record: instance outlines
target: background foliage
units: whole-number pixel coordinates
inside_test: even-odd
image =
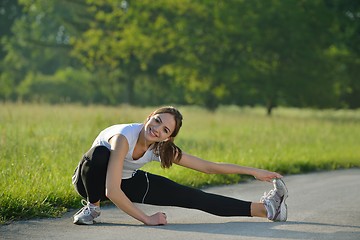
[[[214,109],[220,105],[259,105],[266,106],[269,114],[274,106],[312,107],[321,108],[359,108],[360,102],[360,2],[356,0],[267,0],[194,1],[186,0],[127,1],[111,0],[3,0],[0,4],[0,34],[1,39],[0,62],[0,99],[4,101],[58,102],[68,102],[112,104],[127,103],[134,105],[157,105],[165,103],[184,104],[195,104]]]

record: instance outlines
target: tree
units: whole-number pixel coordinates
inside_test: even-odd
[[[70,99],[70,93],[77,88],[69,81],[76,82],[75,77],[84,78],[76,83],[80,86],[87,86],[87,93],[93,92],[95,96],[72,97],[76,101],[115,104],[122,102],[141,105],[159,105],[164,103],[195,104],[214,109],[220,104],[253,105],[265,105],[269,116],[276,105],[303,107],[359,107],[359,46],[358,42],[359,24],[359,3],[349,0],[311,0],[298,1],[260,0],[246,1],[242,0],[222,1],[158,0],[128,1],[102,0],[66,0],[66,4],[59,0],[19,0],[22,14],[12,20],[11,29],[2,40],[4,50],[0,80],[2,84],[10,78],[12,82],[0,90],[0,98],[11,96],[31,100],[42,94],[40,86],[46,86],[54,90],[68,87],[69,91],[52,94],[60,99]],[[4,1],[6,8],[10,8],[10,1]],[[46,99],[50,99],[49,94],[43,93]],[[63,81],[60,77],[68,78]]]
[[[360,108],[360,83],[359,79],[360,71],[360,40],[359,36],[360,32],[360,1],[344,0],[334,0],[332,1],[326,1],[326,6],[332,13],[334,17],[333,24],[331,30],[333,42],[326,53],[331,62],[333,67],[331,70],[335,83],[334,89],[335,93],[339,99],[340,103],[339,107]]]
[[[74,58],[69,57],[71,46],[69,40],[71,35],[76,35],[78,30],[71,24],[75,24],[78,28],[86,26],[86,23],[80,21],[82,14],[85,1],[69,1],[69,4],[65,5],[61,1],[29,0],[18,0],[21,7],[21,17],[16,18],[11,25],[11,36],[3,39],[3,47],[6,53],[3,62],[3,70],[1,74],[1,79],[7,81],[12,81],[14,89],[21,85],[22,80],[23,81],[29,77],[35,79],[37,74],[44,75],[53,75],[59,69],[69,66],[74,66],[78,65]],[[21,98],[21,91],[14,90],[14,93]]]
[[[21,15],[21,8],[18,3],[18,1],[6,0],[0,1],[0,41],[1,45],[0,54],[0,72],[3,73],[5,68],[4,61],[6,54],[6,52],[2,44],[14,35],[11,31],[11,27],[16,19],[18,19]],[[0,74],[0,99],[9,99],[13,97],[13,89],[15,85],[15,82],[5,74]]]

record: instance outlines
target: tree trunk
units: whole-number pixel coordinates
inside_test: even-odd
[[[272,100],[271,98],[267,100],[266,108],[267,112],[267,116],[271,117],[270,116],[272,115],[272,111],[275,106],[273,99]]]

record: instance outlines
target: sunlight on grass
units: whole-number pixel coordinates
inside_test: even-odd
[[[79,199],[71,184],[72,173],[83,153],[87,151],[99,131],[108,126],[116,123],[143,122],[154,108],[141,108],[126,106],[113,107],[66,105],[44,105],[0,104],[0,111],[0,221],[38,216],[58,216],[69,208],[79,207]],[[176,142],[184,151],[212,161],[233,163],[277,171],[283,174],[293,174],[323,169],[330,170],[339,168],[360,167],[360,150],[358,146],[360,137],[360,111],[330,110],[325,111],[290,109],[282,108],[276,109],[272,117],[266,117],[264,108],[241,108],[230,106],[220,108],[215,112],[210,112],[198,107],[179,107],[184,116],[184,123]],[[180,183],[198,187],[207,185],[236,183],[248,178],[243,176],[233,175],[206,175],[176,166],[169,170],[162,170],[156,162],[145,167],[146,170],[166,176]]]

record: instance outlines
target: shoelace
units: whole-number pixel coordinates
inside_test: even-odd
[[[270,198],[275,196],[276,194],[276,190],[273,189],[268,192],[269,193],[264,192],[264,195],[261,197],[260,202],[264,202],[264,201],[269,199]]]
[[[81,199],[81,204],[85,207],[89,205],[89,202],[84,199]]]
[[[89,215],[91,214],[91,209],[95,209],[95,207],[92,207],[90,202],[85,201],[87,200],[82,199],[81,202],[82,205],[84,206],[82,210],[84,213],[84,214]]]

